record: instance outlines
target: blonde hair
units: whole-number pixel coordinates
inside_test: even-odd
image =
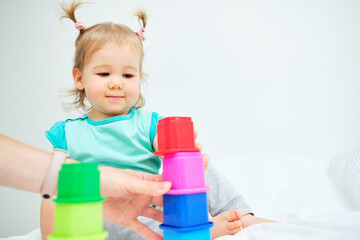
[[[139,68],[140,74],[140,82],[144,84],[146,75],[144,74],[142,64],[144,56],[143,45],[141,40],[137,34],[127,26],[110,22],[105,22],[94,25],[90,27],[81,29],[75,43],[75,49],[74,64],[73,68],[77,68],[82,71],[85,63],[94,51],[95,51],[109,43],[114,43],[119,46],[128,46],[134,49],[139,54],[140,60],[140,64]],[[69,104],[63,104],[64,109],[67,110],[81,109],[87,112],[91,110],[91,105],[90,107],[85,104],[86,97],[85,90],[79,90],[75,87],[72,89],[67,91],[69,96],[75,97],[74,101]],[[73,0],[71,4],[62,3],[61,8],[64,13],[60,19],[67,18],[71,19],[74,23],[78,22],[75,16],[75,11],[83,4],[87,3],[80,0]],[[142,9],[138,9],[132,14],[138,18],[138,21],[142,28],[146,28],[147,18],[146,12]],[[142,108],[145,104],[145,100],[141,92],[141,87],[139,97],[134,106],[136,108]]]

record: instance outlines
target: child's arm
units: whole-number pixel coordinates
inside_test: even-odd
[[[158,141],[157,132],[153,140],[153,147],[155,151],[158,151]]]
[[[252,214],[253,212],[247,204],[244,198],[237,191],[231,182],[215,167],[213,163],[210,163],[208,170],[205,176],[207,185],[212,189],[208,193],[208,197],[209,211],[212,216],[216,216],[221,213],[229,211],[235,209],[239,209],[244,216],[249,213]]]
[[[42,240],[46,240],[47,239],[47,235],[51,234],[53,231],[53,220],[54,216],[55,204],[52,200],[48,199],[43,199],[41,205],[40,220],[40,224],[41,230]]]
[[[245,228],[252,225],[260,223],[276,223],[278,222],[273,220],[257,217],[256,217],[250,214],[247,214],[241,219],[242,225]]]

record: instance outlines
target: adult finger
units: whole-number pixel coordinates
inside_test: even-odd
[[[145,224],[135,219],[135,220],[130,223],[130,224],[125,227],[127,227],[132,230],[136,232],[146,239],[151,240],[163,240],[163,238],[158,234],[153,231]]]
[[[162,183],[162,176],[145,173],[137,172],[132,170],[128,170],[118,169],[110,167],[99,167],[101,184],[101,192],[103,195],[108,197],[112,196],[117,197],[122,197],[127,195],[136,193],[149,195],[154,196],[162,195],[164,193],[169,190],[169,183]]]
[[[157,197],[153,197],[151,203],[152,204],[158,206],[163,206],[163,196],[155,196]]]
[[[144,172],[141,172],[129,169],[121,169],[121,171],[126,172],[126,173],[136,177],[140,179],[151,181],[157,181],[159,182],[163,180],[163,176],[162,175],[158,175]]]
[[[134,177],[133,179],[129,179],[129,181],[127,181],[127,186],[123,186],[131,193],[134,193],[147,195],[152,196],[160,196],[170,190],[171,186],[171,182],[158,182],[150,181],[139,179]]]
[[[149,208],[145,209],[144,214],[143,212],[142,216],[150,218],[159,222],[163,222],[163,211],[152,207],[147,207]]]

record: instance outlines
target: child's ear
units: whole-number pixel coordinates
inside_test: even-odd
[[[83,90],[84,88],[82,79],[82,75],[81,70],[77,68],[73,68],[73,80],[77,89],[79,90]]]

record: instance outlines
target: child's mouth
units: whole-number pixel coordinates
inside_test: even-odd
[[[124,97],[122,96],[107,96],[107,98],[116,99],[120,99]]]

